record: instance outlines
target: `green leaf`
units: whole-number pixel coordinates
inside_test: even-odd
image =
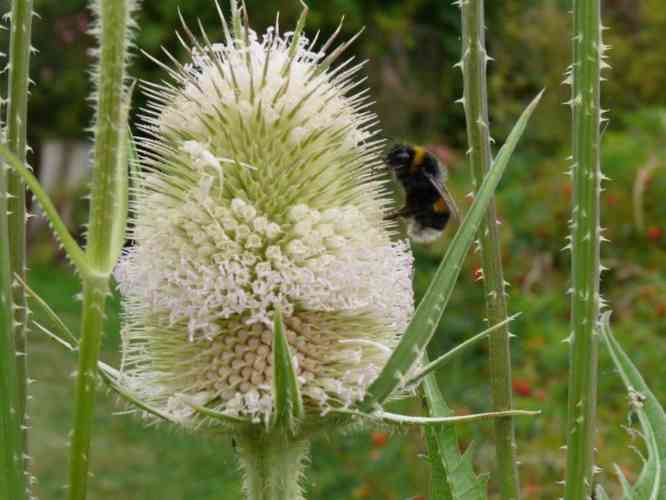
[[[68,341],[64,341],[61,337],[57,337],[57,341],[66,346],[70,346],[70,350],[75,350],[78,348],[79,340],[49,305],[44,299],[42,299],[18,274],[14,277],[23,287],[27,295],[31,297],[38,306],[44,311],[51,321],[55,324],[62,335],[68,339]],[[53,336],[53,334],[44,328],[40,326],[41,330],[48,335]]]
[[[118,381],[120,374],[117,370],[102,362],[97,362],[97,371],[107,385],[111,389],[124,399],[133,405],[146,412],[160,418],[175,424],[180,424],[173,417],[153,407],[125,388]]]
[[[436,446],[429,445],[429,455],[433,468],[433,498],[439,498],[435,495],[436,489],[443,500],[449,497],[439,491],[449,491],[453,500],[486,500],[486,481],[477,476],[474,471],[471,452],[460,454],[455,426],[441,426],[432,428],[431,432]],[[431,374],[424,379],[424,390],[430,415],[434,417],[451,416],[453,413],[447,405],[439,389],[435,376]],[[443,471],[443,477],[439,474],[439,470]]]
[[[448,484],[446,471],[440,458],[440,454],[438,448],[437,436],[441,429],[431,426],[425,428],[425,435],[428,454],[428,458],[431,468],[430,495],[431,500],[454,500],[449,484]]]
[[[203,415],[219,420],[226,424],[230,424],[235,425],[243,424],[247,425],[253,423],[250,419],[226,414],[209,408],[197,405],[186,400],[184,400],[185,404],[186,404],[195,410]]]
[[[85,254],[78,244],[71,235],[65,224],[60,217],[50,198],[37,179],[23,162],[11,152],[5,144],[0,144],[0,155],[21,178],[28,188],[32,191],[40,205],[41,205],[55,235],[62,244],[67,255],[79,273],[84,276],[94,273]]]
[[[536,416],[540,414],[540,411],[512,410],[493,412],[489,412],[457,416],[453,415],[432,417],[412,416],[381,411],[377,411],[373,413],[367,413],[360,411],[340,408],[331,410],[332,413],[337,413],[359,417],[380,423],[404,425],[435,426],[464,423],[491,419],[496,418],[520,416]]]
[[[517,122],[497,156],[490,170],[484,179],[472,205],[447,249],[446,253],[413,317],[411,322],[402,338],[378,377],[370,386],[366,395],[360,406],[366,410],[381,404],[399,387],[404,385],[404,377],[429,343],[440,321],[459,275],[465,258],[473,242],[489,203],[516,146],[525,129],[530,117],[542,96],[543,91],[530,103]]]
[[[610,327],[610,313],[606,313],[602,318],[602,327],[603,337],[615,365],[628,391],[632,405],[632,409],[638,417],[648,452],[648,458],[638,479],[629,493],[625,492],[625,499],[630,500],[656,500],[666,498],[666,414],[663,408],[645,382],[638,370],[613,336]]]
[[[297,423],[304,416],[304,408],[297,376],[290,352],[280,311],[276,309],[274,319],[273,360],[273,380],[272,384],[273,394],[274,414],[271,422],[272,426],[283,425],[295,431]]]
[[[118,167],[115,171],[115,180],[112,188],[115,193],[115,202],[113,206],[113,212],[110,234],[109,249],[111,253],[110,260],[115,264],[121,254],[125,244],[128,214],[129,196],[128,180],[129,174],[137,163],[132,135],[118,131],[118,155],[116,159]],[[122,101],[120,123],[129,129],[128,120],[132,97],[136,82],[134,80],[127,90]]]
[[[416,385],[430,373],[444,366],[461,354],[465,352],[470,348],[482,341],[492,333],[498,330],[513,320],[521,314],[519,313],[504,320],[464,341],[455,347],[433,361],[427,364],[414,376],[407,380],[405,386]]]

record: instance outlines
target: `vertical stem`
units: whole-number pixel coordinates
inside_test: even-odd
[[[271,434],[247,436],[238,439],[239,457],[244,475],[244,489],[247,500],[304,500],[300,484],[302,477],[303,469],[309,446],[307,441],[295,441],[284,430],[279,430]]]
[[[6,130],[7,144],[10,149],[22,162],[26,164],[27,136],[27,111],[32,18],[33,12],[33,0],[14,0],[12,3],[9,65],[7,125]],[[7,191],[9,195],[7,202],[9,214],[8,221],[9,240],[11,260],[11,277],[18,273],[25,282],[26,262],[26,229],[25,188],[19,176],[10,170],[7,180]],[[18,411],[23,430],[24,449],[27,448],[26,415],[27,389],[27,344],[26,339],[27,323],[27,303],[23,287],[18,286],[13,288],[14,315],[15,320],[14,328],[17,369]]]
[[[103,272],[111,272],[123,246],[127,207],[127,126],[126,65],[129,40],[129,20],[132,0],[99,1],[100,45],[100,60],[97,87],[97,102],[95,132],[94,161],[92,182],[87,253],[92,266]]]
[[[96,371],[103,328],[105,304],[110,274],[123,247],[127,212],[127,117],[128,107],[125,83],[125,70],[129,40],[130,13],[134,4],[131,0],[94,1],[98,16],[97,32],[100,38],[100,59],[97,74],[97,86],[94,159],[88,239],[86,250],[87,261],[94,271],[88,272],[83,277],[83,291],[84,295],[79,365],[76,383],[75,410],[70,454],[69,489],[69,500],[85,500],[94,416]]]
[[[601,177],[600,166],[600,82],[603,47],[601,39],[601,11],[600,0],[574,0],[574,18],[575,32],[573,47],[574,52],[572,97],[571,104],[573,112],[573,162],[574,195],[572,215],[572,319],[569,390],[567,438],[567,462],[565,496],[566,500],[584,500],[590,496],[593,488],[593,455],[596,419],[599,292],[600,266],[600,219],[599,198]]]
[[[490,140],[487,97],[486,70],[488,58],[485,46],[484,0],[460,0],[463,30],[463,48],[462,67],[464,83],[463,101],[465,110],[469,148],[468,152],[472,169],[475,187],[479,184],[492,165],[492,156]],[[507,308],[495,203],[494,197],[490,203],[483,223],[480,229],[480,240],[487,314],[490,324],[497,324],[507,319]],[[511,376],[511,358],[508,327],[505,326],[490,337],[490,355],[491,389],[496,411],[508,410],[512,408]],[[502,499],[519,499],[519,482],[515,449],[515,437],[513,421],[510,417],[495,419],[496,450],[498,467],[497,472]]]
[[[90,444],[93,425],[97,371],[97,364],[101,343],[104,318],[104,307],[108,284],[108,276],[101,276],[97,278],[85,278],[83,284],[83,312],[79,352],[79,361],[75,392],[74,430],[70,446],[70,462],[69,495],[70,500],[84,500],[86,496]]]
[[[6,187],[7,167],[0,163],[0,497],[21,500],[26,499],[26,487],[23,463],[23,440],[21,430],[20,406],[18,393],[16,351],[14,332],[14,310],[12,292],[12,281],[8,225]]]

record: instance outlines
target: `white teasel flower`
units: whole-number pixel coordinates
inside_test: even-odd
[[[385,218],[391,202],[383,182],[377,179],[376,169],[381,168],[381,141],[375,138],[376,115],[368,111],[366,92],[358,89],[358,66],[350,59],[334,68],[330,65],[342,50],[327,52],[332,40],[319,50],[299,31],[280,34],[276,26],[261,36],[234,21],[224,43],[191,40],[189,64],[167,67],[174,82],[146,87],[150,101],[143,115],[145,137],[139,142],[142,171],[134,181],[132,246],[115,270],[124,305],[123,360],[118,380],[141,400],[179,422],[195,424],[200,420],[191,403],[225,414],[265,421],[272,411],[272,351],[274,311],[281,310],[306,412],[315,415],[359,402],[384,365],[413,314],[412,274],[414,261],[406,241],[394,241],[394,228]]]

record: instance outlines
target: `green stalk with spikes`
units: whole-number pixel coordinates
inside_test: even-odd
[[[85,264],[89,268],[82,272],[83,304],[79,366],[76,380],[74,422],[70,449],[69,500],[85,500],[87,486],[90,444],[93,426],[98,360],[104,323],[106,298],[109,292],[109,281],[112,270],[124,244],[128,199],[128,162],[129,138],[126,130],[131,90],[126,87],[126,67],[131,24],[131,15],[134,5],[132,0],[110,2],[101,1],[95,5],[99,19],[97,30],[100,39],[99,66],[96,76],[97,87],[94,160],[87,246],[85,252]]]
[[[20,415],[16,408],[20,408],[18,389],[15,337],[13,332],[15,323],[13,311],[12,284],[8,230],[6,184],[7,170],[4,165],[0,165],[0,395],[0,464],[0,492],[5,492],[8,498],[22,500],[26,498],[26,483],[23,468],[23,456],[24,450]]]
[[[565,500],[583,500],[589,498],[593,490],[594,446],[596,427],[599,327],[599,314],[600,246],[601,236],[599,199],[602,176],[600,169],[600,125],[602,118],[600,103],[600,86],[604,47],[601,37],[601,0],[574,0],[574,29],[573,46],[574,60],[570,76],[572,87],[571,105],[573,118],[573,182],[574,190],[571,226],[572,280],[570,355],[570,367],[567,436],[567,456]]]
[[[16,409],[20,407],[18,389],[15,337],[14,332],[14,309],[12,291],[12,271],[11,273],[7,201],[7,181],[8,167],[0,163],[0,396],[0,491],[8,497],[22,500],[26,499],[26,480],[23,470],[23,458],[24,450],[20,414]]]
[[[27,115],[33,5],[32,0],[14,0],[12,4],[10,24],[10,39],[7,118],[6,133],[6,143],[22,162],[26,163],[27,143]],[[18,275],[25,280],[26,264],[26,224],[27,218],[25,188],[18,174],[10,171],[7,176],[8,235],[10,252],[11,276]],[[24,448],[27,448],[26,417],[27,389],[27,303],[23,287],[17,286],[13,288],[14,328],[17,370],[18,412],[23,429]]]
[[[458,3],[461,9],[463,34],[462,59],[459,65],[462,70],[464,87],[463,103],[466,116],[469,160],[471,164],[475,190],[492,165],[492,157],[487,98],[486,69],[489,58],[485,48],[484,0],[462,0]],[[492,397],[496,411],[508,410],[512,408],[510,333],[506,325],[507,309],[505,287],[495,201],[492,197],[479,233],[488,324],[505,324],[500,330],[489,337],[490,369]],[[512,418],[495,419],[495,433],[497,464],[497,472],[502,498],[507,499],[518,499],[520,495],[515,446],[515,433]]]

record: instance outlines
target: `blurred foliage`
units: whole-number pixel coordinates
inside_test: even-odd
[[[460,56],[459,11],[452,3],[433,0],[311,0],[308,30],[311,35],[320,29],[323,40],[336,28],[344,14],[343,37],[349,37],[365,26],[366,32],[350,51],[350,55],[368,59],[368,74],[384,129],[389,136],[441,142],[460,147],[465,140],[462,107],[453,103],[462,94],[460,72],[452,68]],[[568,90],[560,85],[569,59],[570,16],[566,12],[569,2],[562,0],[508,0],[504,2],[487,2],[488,41],[494,61],[489,68],[491,111],[495,133],[500,139],[505,136],[526,100],[545,87],[549,90],[532,127],[531,143],[537,147],[554,150],[568,139],[568,110],[559,104],[568,99]],[[82,68],[90,68],[93,39],[87,33],[91,24],[91,16],[84,0],[35,0],[35,7],[40,16],[34,26],[34,45],[39,52],[34,56],[32,74],[36,84],[32,89],[31,112],[31,134],[35,145],[46,136],[81,137],[91,120],[90,106],[86,99],[91,89],[88,72]],[[646,104],[666,105],[666,36],[666,8],[661,0],[648,0],[638,3],[625,0],[607,0],[606,5],[607,42],[613,46],[611,79],[605,89],[605,101],[617,116],[635,110]],[[221,39],[221,28],[212,0],[143,0],[135,46],[160,59],[162,46],[180,57],[185,55],[175,36],[175,30],[179,29],[178,10],[195,26],[194,19],[201,18],[212,40]],[[281,10],[281,26],[292,27],[301,7],[297,0],[247,0],[253,26],[260,31],[274,22],[274,11]],[[132,69],[134,77],[155,81],[165,77],[163,70],[148,58],[138,54]],[[7,32],[0,30],[0,44],[5,45]],[[137,96],[135,109],[144,102],[143,96]]]

